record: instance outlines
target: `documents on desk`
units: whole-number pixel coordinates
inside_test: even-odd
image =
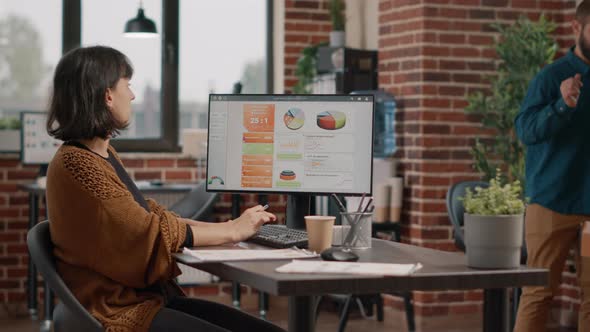
[[[278,267],[275,271],[282,273],[309,273],[332,274],[353,274],[379,276],[404,276],[409,275],[420,269],[422,266],[420,263],[410,264],[367,263],[357,262],[312,261],[293,260],[292,262]]]
[[[271,260],[294,259],[319,257],[318,254],[302,249],[293,248],[281,249],[264,249],[260,250],[254,249],[201,249],[195,250],[184,248],[183,253],[196,258],[204,262],[218,262],[237,261],[260,260]]]

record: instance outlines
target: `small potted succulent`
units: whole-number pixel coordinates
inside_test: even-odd
[[[15,118],[0,118],[0,152],[20,152],[20,132],[21,124],[19,119]]]
[[[521,186],[519,180],[502,185],[500,171],[498,170],[496,178],[492,179],[488,188],[475,187],[475,191],[467,189],[463,201],[465,210],[464,219],[466,253],[468,266],[476,268],[515,268],[520,265],[521,249],[523,241],[524,217],[525,206],[524,201],[521,197]]]
[[[332,30],[330,33],[330,47],[345,47],[345,25],[344,4],[344,0],[330,0],[329,5],[330,16],[332,23]]]

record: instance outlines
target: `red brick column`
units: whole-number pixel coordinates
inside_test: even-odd
[[[301,57],[301,52],[305,47],[329,40],[329,31],[331,31],[331,23],[328,10],[328,0],[285,0],[285,28],[284,63],[285,67],[284,78],[285,93],[292,93],[292,87],[298,82],[295,73],[296,62]]]
[[[495,74],[495,52],[491,47],[497,34],[488,24],[495,22],[512,24],[519,15],[523,14],[535,19],[543,12],[559,24],[555,34],[563,48],[572,44],[569,22],[573,16],[575,1],[563,0],[546,1],[526,0],[426,0],[418,2],[411,0],[381,0],[379,6],[379,86],[394,94],[398,101],[396,134],[399,144],[398,158],[400,162],[400,171],[406,181],[403,215],[405,222],[403,240],[412,244],[445,250],[456,250],[452,238],[452,232],[445,205],[445,194],[450,185],[461,180],[479,178],[472,168],[472,158],[469,152],[476,135],[492,134],[483,132],[477,118],[465,116],[466,95],[474,91],[487,88],[486,75]],[[481,312],[481,292],[415,292],[417,315],[440,315]],[[568,284],[560,306],[571,308],[577,292]],[[567,274],[566,282],[571,282],[572,276]]]

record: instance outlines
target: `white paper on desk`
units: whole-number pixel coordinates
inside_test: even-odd
[[[278,260],[285,259],[308,258],[316,257],[319,255],[306,250],[289,248],[285,249],[265,249],[261,250],[251,249],[205,249],[195,250],[184,248],[183,253],[196,258],[204,262],[224,261],[259,260]]]
[[[422,267],[421,263],[409,264],[398,264],[376,263],[352,262],[314,261],[293,260],[293,261],[277,268],[276,271],[282,273],[309,273],[332,274],[353,274],[364,275],[387,276],[405,276],[413,273]]]

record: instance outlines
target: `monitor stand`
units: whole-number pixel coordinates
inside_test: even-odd
[[[45,177],[47,176],[48,164],[41,164],[39,170],[39,177]]]
[[[48,164],[41,164],[38,166],[40,166],[38,175],[36,179],[36,183],[38,187],[42,188],[46,188],[46,182],[47,176]]]
[[[310,213],[310,209],[311,195],[307,194],[289,194],[287,197],[286,220],[286,225],[288,228],[305,230],[305,223],[304,216],[309,215]]]

